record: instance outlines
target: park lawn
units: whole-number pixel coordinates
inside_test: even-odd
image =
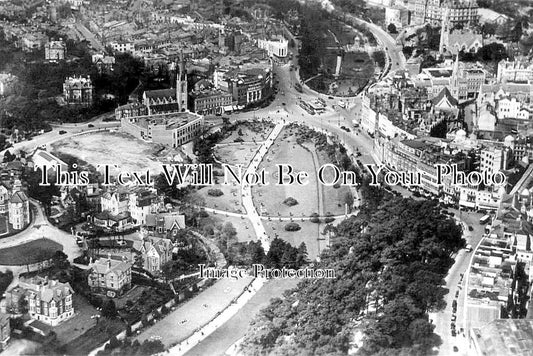
[[[208,212],[209,216],[206,218],[202,218],[200,222],[199,227],[203,227],[208,225],[217,226],[223,225],[228,222],[231,223],[236,230],[237,234],[236,237],[238,242],[256,241],[255,231],[249,219],[245,217],[226,216],[223,214],[215,214],[211,212]]]
[[[245,142],[247,143],[236,143],[228,145],[216,146],[215,151],[215,155],[220,162],[234,166],[241,165],[243,170],[247,167],[255,155],[260,146],[260,144]]]
[[[269,178],[270,184],[266,186],[256,186],[252,187],[252,192],[255,206],[260,215],[278,216],[308,216],[318,210],[318,186],[316,174],[318,168],[312,154],[301,146],[296,143],[296,136],[286,128],[280,134],[265,156],[263,160],[259,166],[259,170],[266,169]],[[308,173],[309,177],[307,178],[308,184],[302,186],[295,184],[276,185],[278,178],[276,164],[287,164],[292,166],[294,172],[304,171]],[[292,197],[298,201],[298,205],[290,206],[283,203],[287,197]]]
[[[306,244],[309,259],[313,261],[327,245],[327,241],[322,239],[326,237],[321,234],[325,225],[324,223],[318,224],[307,221],[303,222],[299,219],[296,218],[292,220],[301,226],[301,230],[297,231],[285,231],[285,225],[291,221],[280,221],[274,218],[270,221],[263,220],[263,224],[268,235],[272,237],[272,238],[277,237],[291,244],[292,246],[297,247],[303,242]]]
[[[44,238],[43,239],[39,239],[16,246],[0,249],[0,265],[26,265],[44,261],[50,259],[58,250],[63,251],[63,246],[57,242]]]
[[[246,213],[244,208],[241,203],[242,193],[240,185],[237,184],[233,185],[216,184],[218,185],[203,187],[195,192],[204,202],[203,206],[205,207],[236,213]],[[211,189],[220,189],[224,194],[220,196],[211,196],[207,193]]]
[[[346,186],[340,186],[338,189],[333,186],[328,186],[323,184],[319,184],[323,192],[324,200],[324,213],[330,213],[334,215],[341,215],[345,213],[345,208],[344,206],[346,193],[351,195],[350,187]],[[317,151],[320,166],[330,163],[330,161],[325,152],[321,151]],[[324,178],[327,183],[333,182],[334,177],[334,172],[330,169],[326,169],[324,174]]]

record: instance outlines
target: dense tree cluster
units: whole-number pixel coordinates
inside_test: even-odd
[[[346,220],[332,230],[336,235],[333,239],[333,246],[322,254],[321,261],[316,267],[335,269],[336,279],[303,280],[296,289],[286,293],[284,299],[276,299],[253,320],[252,325],[244,340],[243,352],[248,355],[273,354],[340,355],[348,352],[358,316],[366,312],[362,327],[365,333],[364,345],[359,351],[361,355],[426,354],[436,341],[427,312],[443,308],[444,283],[443,279],[452,263],[451,254],[464,244],[459,226],[442,213],[434,202],[395,198],[388,195],[383,198],[378,210],[373,206],[363,207],[359,215]],[[380,190],[371,186],[370,191]]]

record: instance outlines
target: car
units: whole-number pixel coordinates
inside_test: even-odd
[[[454,346],[453,349],[454,352],[458,352],[459,350],[457,346]]]
[[[333,100],[334,98],[332,96],[328,96],[328,99]]]
[[[60,130],[59,133],[61,135],[68,133],[64,130]]]
[[[287,104],[284,102],[282,102],[282,105],[285,106]]]
[[[451,332],[452,337],[455,337],[456,336],[456,332],[457,331],[453,330]]]
[[[341,129],[347,132],[350,132],[351,130],[345,126],[340,126]]]
[[[94,126],[94,124],[88,124],[88,125],[89,128],[93,128]]]

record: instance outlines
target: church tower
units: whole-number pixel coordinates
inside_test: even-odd
[[[185,67],[185,63],[183,55],[183,51],[181,51],[180,55],[179,70],[176,76],[176,99],[178,104],[179,112],[188,111],[188,92],[187,79],[187,75]]]

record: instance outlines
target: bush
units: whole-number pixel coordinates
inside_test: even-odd
[[[300,225],[294,222],[291,222],[285,225],[285,230],[288,231],[299,231],[301,229]]]
[[[208,191],[208,195],[210,196],[219,197],[217,196],[222,196],[223,194],[223,192],[219,189],[209,189]]]
[[[291,197],[286,198],[283,202],[283,204],[284,204],[288,206],[293,206],[298,204],[298,201],[295,199]]]
[[[314,212],[316,213],[312,213],[311,216],[310,222],[315,223],[320,223],[320,221],[318,213]]]
[[[332,222],[336,219],[335,218],[331,217],[326,217],[325,219],[325,223],[327,224]]]

